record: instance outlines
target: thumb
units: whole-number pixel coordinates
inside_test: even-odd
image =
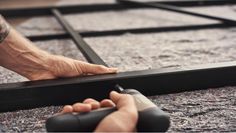
[[[116,111],[105,117],[99,124],[95,131],[96,132],[133,132],[136,126],[138,119],[138,114],[135,104],[131,95],[125,94],[120,94],[114,91],[113,90],[110,94],[110,98],[117,106],[118,111]]]
[[[80,67],[78,68],[83,72],[81,73],[90,74],[97,74],[112,73],[117,73],[118,69],[116,68],[109,68],[102,65],[91,64],[89,63],[77,61],[76,63],[76,67]]]
[[[122,110],[130,112],[136,112],[137,108],[136,110],[136,106],[134,100],[132,96],[128,94],[122,94],[115,92],[117,91],[112,91],[110,94],[110,98],[116,105],[118,110]]]

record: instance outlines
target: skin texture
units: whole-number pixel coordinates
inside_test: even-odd
[[[72,77],[89,74],[95,74],[114,73],[118,72],[116,68],[109,68],[104,66],[92,64],[80,61],[57,55],[53,55],[46,52],[34,46],[32,42],[22,36],[16,31],[13,29],[11,29],[9,35],[5,39],[0,45],[0,65],[17,73],[31,80],[38,80],[53,79],[63,77]]]
[[[96,132],[135,132],[135,128],[137,123],[138,117],[138,113],[132,96],[127,94],[120,94],[114,91],[113,90],[110,94],[110,101],[109,99],[105,99],[100,102],[90,98],[83,101],[83,103],[76,103],[72,105],[66,105],[61,112],[62,113],[75,112],[88,112],[92,110],[97,109],[101,107],[112,107],[117,106],[115,107],[119,110],[115,112],[114,112],[106,117],[100,122],[95,131]]]

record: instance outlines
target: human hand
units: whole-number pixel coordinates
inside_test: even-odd
[[[0,65],[17,73],[31,80],[38,80],[53,79],[63,77],[73,77],[88,74],[93,74],[114,73],[118,72],[116,68],[109,68],[104,66],[92,64],[76,60],[61,56],[53,55],[36,47],[31,41],[25,38],[12,28],[10,32],[0,46]]]
[[[89,63],[77,60],[76,60],[62,56],[60,56],[50,55],[47,60],[47,61],[46,69],[33,71],[32,72],[29,76],[29,79],[32,80],[51,79],[59,78],[64,77],[73,77],[82,75],[99,74],[111,73],[115,73],[117,72],[117,68],[109,68],[102,65],[91,64]]]
[[[100,102],[90,98],[83,101],[83,103],[76,103],[73,105],[65,105],[61,113],[78,112],[89,112],[89,111],[103,107],[112,107],[116,106],[118,110],[105,117],[98,125],[96,128],[95,132],[134,132],[135,130],[138,118],[138,113],[133,99],[131,95],[125,94],[120,94],[114,91],[113,90],[110,94],[110,99],[112,100],[107,99],[103,100]]]

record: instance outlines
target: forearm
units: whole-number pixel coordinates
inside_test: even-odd
[[[65,57],[50,54],[34,46],[32,42],[22,36],[16,31],[8,25],[6,21],[2,18],[0,18],[0,65],[6,68],[16,72],[21,75],[31,80],[53,79],[61,77],[73,77],[82,75],[87,74],[96,74],[109,73],[113,73],[117,72],[117,68],[108,68],[104,66],[96,65],[87,63]]]
[[[0,39],[1,37],[0,46],[0,65],[16,72],[27,77],[30,75],[31,71],[35,71],[35,69],[40,70],[45,70],[47,66],[46,65],[47,59],[49,55],[47,52],[41,50],[36,47],[28,40],[22,36],[7,24],[7,23],[1,16],[0,19],[0,26],[1,30]]]

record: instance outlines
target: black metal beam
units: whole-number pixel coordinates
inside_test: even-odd
[[[35,16],[51,15],[51,8],[58,9],[62,14],[78,13],[97,12],[121,10],[136,8],[146,8],[142,6],[130,7],[129,7],[118,4],[114,3],[116,4],[103,4],[83,5],[73,5],[53,6],[34,7],[20,8],[16,8],[4,9],[0,9],[0,14],[1,14],[6,17],[10,17]],[[150,2],[146,2],[144,3],[154,4],[158,3],[159,4],[165,4],[169,5],[185,7],[198,6],[210,6],[219,5],[232,4],[236,4],[236,1],[234,0],[193,0],[189,1],[183,0],[176,0],[174,1],[164,1]]]
[[[234,27],[234,25],[230,25],[219,23],[214,23],[216,24],[211,24],[193,25],[176,26],[160,27],[156,27],[138,28],[133,28],[121,29],[113,30],[95,31],[91,31],[81,32],[75,31],[83,37],[96,37],[111,36],[115,36],[125,34],[125,33],[140,34],[154,33],[169,32],[185,31],[192,30],[208,29],[217,28],[225,28]],[[32,41],[39,41],[57,39],[63,39],[70,38],[70,35],[67,33],[56,33],[58,34],[53,34],[37,35],[25,36]]]
[[[19,8],[1,9],[0,10],[0,14],[1,14],[5,17],[16,17],[37,16],[51,15],[51,9],[57,9],[64,14],[77,13],[85,13],[90,12],[88,13],[95,12],[104,11],[119,10],[128,9],[125,6],[117,4],[105,4],[87,5],[81,5],[77,4],[79,5],[73,5],[55,6],[51,6],[35,7]]]
[[[39,81],[33,81],[17,83],[3,84],[0,85],[0,112],[10,111],[14,110],[35,108],[36,107],[41,107],[53,105],[58,105],[71,104],[77,101],[81,101],[86,98],[90,97],[99,100],[107,98],[109,93],[113,88],[114,83],[117,83],[121,85],[126,88],[133,88],[138,90],[147,96],[150,96],[163,94],[176,93],[180,92],[219,87],[227,86],[236,85],[236,62],[224,62],[226,63],[221,63],[204,65],[188,67],[167,69],[159,69],[128,72],[123,72],[116,74],[99,75],[80,77],[76,78],[62,79]]]
[[[236,25],[236,20],[233,20],[225,18],[215,16],[207,15],[186,10],[178,8],[179,7],[164,4],[160,4],[160,3],[153,4],[141,2],[136,1],[132,0],[116,0],[119,2],[129,6],[144,6],[152,8],[156,8],[158,9],[170,11],[177,12],[183,14],[190,15],[203,18],[214,20],[220,21],[224,23],[232,25]]]
[[[164,1],[150,2],[151,4],[156,3],[171,5],[175,6],[184,7],[188,7],[203,6],[219,6],[232,4],[236,4],[236,1],[234,0],[172,0],[170,1]]]
[[[54,16],[55,16],[58,21],[62,26],[68,33],[72,39],[75,43],[76,45],[80,50],[84,56],[87,60],[88,62],[101,65],[105,65],[106,67],[106,64],[97,54],[83,39],[70,25],[63,17],[60,12],[56,9],[52,9],[52,12]]]

